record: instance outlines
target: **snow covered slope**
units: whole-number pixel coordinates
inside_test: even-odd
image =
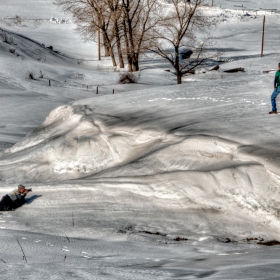
[[[1,0],[0,11],[0,17],[8,18],[12,18],[17,15],[22,18],[33,19],[44,19],[54,17],[61,17],[64,15],[59,11],[55,5],[53,5],[53,0],[23,0],[25,1],[19,0]]]
[[[60,52],[53,49],[52,46],[46,46],[28,37],[23,36],[23,35],[12,32],[6,29],[2,28],[0,31],[0,51],[2,52],[2,56],[8,56],[8,52],[11,56],[13,55],[19,59],[23,60],[27,59],[31,60],[35,60],[43,62],[47,62],[49,64],[58,64],[62,65],[67,63],[67,65],[76,63],[76,60],[65,55],[60,54]]]
[[[268,85],[263,83],[267,76],[260,71],[256,72],[261,59],[255,59],[245,64],[254,64],[248,72],[239,74],[225,74],[224,80],[217,85],[217,79],[221,79],[220,72],[197,76],[198,80],[190,84],[104,96],[78,101],[59,107],[52,111],[43,124],[31,132],[20,142],[3,152],[0,159],[0,172],[2,180],[8,182],[26,182],[40,184],[44,182],[55,182],[86,178],[85,183],[90,182],[102,189],[102,196],[110,197],[112,187],[119,195],[113,200],[121,205],[123,198],[128,199],[127,203],[142,210],[145,198],[151,200],[154,206],[189,211],[197,208],[198,214],[203,208],[211,221],[214,216],[234,215],[238,221],[234,226],[230,224],[224,225],[222,231],[241,236],[248,230],[248,224],[261,234],[277,236],[279,228],[278,219],[278,211],[279,158],[273,147],[278,145],[271,128],[275,126],[278,117],[267,115],[267,102],[259,97]],[[207,222],[205,226],[209,235],[218,233],[221,228],[216,228]],[[192,233],[194,225],[188,223],[189,229]],[[133,193],[133,198],[127,198],[127,193]],[[249,90],[243,92],[250,80]],[[268,64],[274,58],[266,58]],[[248,214],[251,218],[244,219]]]
[[[245,0],[241,1],[231,0],[213,0],[214,5],[220,7],[224,9],[238,9],[242,8],[246,9],[257,10],[261,9],[264,10],[280,9],[278,0],[272,0],[268,1],[264,0]],[[212,0],[208,0],[209,4],[212,4]]]
[[[265,5],[264,1],[243,1],[248,7],[247,11],[235,6],[241,2],[214,0],[216,7],[207,11],[218,24],[213,34],[217,41],[216,48],[224,51],[219,71],[185,77],[182,85],[178,86],[172,73],[162,70],[170,67],[154,57],[146,57],[142,60],[139,84],[121,85],[117,83],[119,73],[112,71],[107,60],[96,62],[96,47],[94,43],[83,44],[73,30],[74,24],[70,22],[59,24],[49,18],[64,18],[49,1],[5,1],[0,3],[0,27],[9,34],[10,43],[0,41],[0,195],[7,193],[20,182],[34,189],[27,204],[14,212],[0,213],[0,253],[1,279],[79,279],[195,279],[199,278],[218,279],[277,279],[279,272],[279,248],[264,248],[256,243],[279,238],[280,230],[279,215],[280,157],[278,140],[280,132],[278,115],[268,115],[275,72],[262,73],[276,68],[280,60],[276,33],[280,20],[277,12],[263,11],[251,12]],[[263,14],[267,14],[265,57],[259,58]],[[227,74],[222,70],[243,66],[246,72]],[[15,13],[24,18],[21,25],[14,24]],[[32,70],[37,80],[29,80],[28,75]],[[23,259],[19,241],[25,253],[27,262]],[[219,9],[219,4],[226,5],[230,10]],[[54,46],[54,51],[44,48],[50,45]],[[82,63],[81,57],[91,61]],[[278,0],[269,3],[278,6]]]

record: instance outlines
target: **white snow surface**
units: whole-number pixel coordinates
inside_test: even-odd
[[[278,36],[280,20],[278,11],[264,9],[280,9],[278,1],[246,0],[242,1],[214,1],[215,8],[205,7],[205,11],[218,25],[211,31],[216,41],[215,50],[222,50],[220,69],[214,73],[202,68],[199,74],[184,77],[183,85],[177,85],[169,65],[156,57],[147,55],[142,58],[138,84],[118,85],[119,69],[112,69],[108,58],[97,61],[95,42],[81,42],[69,15],[64,15],[49,1],[13,1],[0,2],[0,179],[0,196],[4,195],[21,183],[33,188],[26,205],[15,211],[0,213],[0,255],[1,279],[130,279],[277,279],[279,274],[279,246],[267,247],[256,244],[261,241],[279,240],[280,186],[279,122],[278,115],[268,115],[274,76],[280,58]],[[266,14],[265,56],[260,58],[262,19]],[[244,66],[245,72],[226,74],[223,70]],[[15,14],[23,19],[20,25],[15,22]],[[36,80],[28,79],[31,72]]]

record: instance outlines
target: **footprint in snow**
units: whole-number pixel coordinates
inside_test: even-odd
[[[82,255],[82,257],[89,259],[92,257],[88,256]]]
[[[35,240],[34,242],[39,243],[37,242],[41,242],[41,240]]]
[[[87,252],[83,252],[82,250],[81,254],[82,253],[81,257],[87,258],[90,259],[91,258]]]
[[[69,252],[68,248],[65,246],[61,249],[61,250]]]

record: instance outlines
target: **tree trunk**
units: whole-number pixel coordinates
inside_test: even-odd
[[[134,73],[135,72],[139,71],[139,60],[137,56],[135,54],[133,57],[132,69]]]
[[[127,33],[128,44],[129,50],[129,54],[131,58],[132,66],[132,72],[139,71],[138,60],[135,56],[135,48],[134,43],[133,32],[132,23],[130,19],[128,17],[127,21],[128,29],[126,33]]]
[[[109,54],[110,54],[113,66],[114,67],[118,66],[117,65],[115,58],[115,56],[114,51],[109,39],[108,34],[105,29],[104,31],[103,29],[104,38],[105,42],[104,40],[105,45],[107,45],[109,49]]]
[[[124,68],[124,62],[123,58],[121,45],[120,38],[119,29],[117,19],[115,22],[115,27],[117,46],[118,52],[119,62],[120,68]]]
[[[127,22],[123,21],[124,31],[124,36],[126,48],[127,61],[128,65],[128,71],[131,72],[133,71],[132,66],[132,57],[130,52],[129,41],[127,35],[126,23]]]
[[[182,74],[180,70],[179,55],[179,48],[176,44],[175,49],[175,61],[174,66],[177,78],[177,84],[181,84],[181,82]]]
[[[132,65],[132,63],[130,59],[128,62],[128,70],[129,72],[133,72]]]
[[[110,47],[110,54],[112,61],[113,67],[117,67],[117,65],[115,57],[114,51],[112,47]]]
[[[175,74],[177,75],[177,84],[181,84],[182,82],[182,77],[180,73]]]
[[[103,37],[103,41],[104,49],[105,57],[109,57],[110,55],[110,47],[108,45],[107,41],[105,37],[106,37],[104,32],[102,32]]]
[[[100,62],[101,58],[101,39],[100,28],[99,26],[98,29],[98,59]],[[98,17],[98,25],[100,26],[100,20]]]

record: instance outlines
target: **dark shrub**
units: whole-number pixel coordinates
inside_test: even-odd
[[[28,74],[29,79],[34,80],[35,80],[35,76],[34,76],[33,72],[29,72],[29,76]]]
[[[136,83],[138,82],[139,76],[136,76],[134,73],[130,72],[124,72],[126,73],[121,73],[119,77],[119,81],[121,84]]]

